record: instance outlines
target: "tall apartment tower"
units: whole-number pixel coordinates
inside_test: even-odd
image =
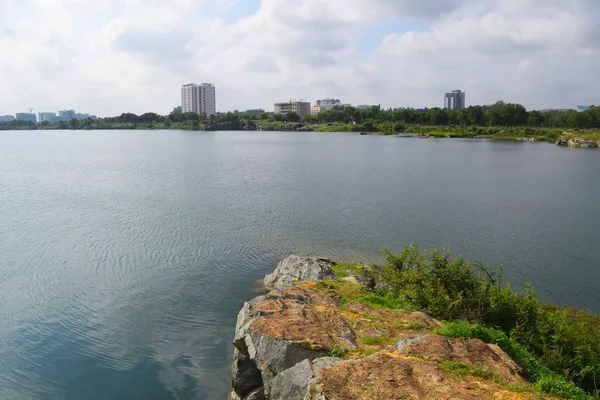
[[[450,93],[446,93],[445,96],[444,108],[448,110],[458,110],[462,109],[466,107],[466,93],[459,90],[455,90]]]
[[[183,85],[181,89],[182,112],[194,112],[198,114],[206,114],[207,116],[216,114],[216,94],[215,85],[208,83],[203,83],[199,85],[191,84]]]

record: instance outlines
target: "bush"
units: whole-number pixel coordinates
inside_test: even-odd
[[[535,318],[535,310],[537,305],[532,292],[527,296],[523,297],[512,291],[509,286],[503,286],[502,271],[494,272],[479,263],[464,263],[461,257],[450,259],[448,250],[442,253],[435,250],[427,257],[419,253],[417,245],[411,245],[399,255],[394,255],[385,249],[386,264],[378,269],[383,281],[391,286],[392,291],[405,298],[417,308],[437,318],[448,320],[464,320],[489,324],[508,331],[520,325],[529,325]]]
[[[446,321],[468,321],[467,325],[453,325],[454,330],[465,329],[458,337],[478,337],[488,342],[496,343],[512,355],[523,352],[513,345],[517,344],[534,356],[515,356],[525,369],[535,377],[547,376],[551,372],[574,383],[589,393],[597,393],[600,379],[600,317],[589,314],[542,304],[536,299],[533,288],[526,286],[524,295],[514,292],[502,277],[502,270],[494,271],[477,262],[465,263],[461,257],[451,258],[449,251],[439,252],[434,250],[428,255],[421,254],[414,243],[397,256],[384,249],[386,263],[375,267],[382,283],[389,288],[389,294],[414,308]],[[541,374],[539,363],[547,368],[548,373]]]

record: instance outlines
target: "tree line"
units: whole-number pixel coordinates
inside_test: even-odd
[[[117,117],[102,119],[108,123],[171,123],[194,122],[205,124],[233,123],[240,121],[260,121],[319,124],[328,123],[355,124],[394,122],[415,125],[444,126],[516,127],[526,126],[535,127],[548,127],[590,129],[600,129],[600,107],[591,106],[587,111],[564,110],[529,111],[522,105],[500,101],[491,106],[472,106],[459,110],[449,110],[440,108],[418,109],[394,109],[383,110],[377,107],[364,110],[353,107],[340,107],[314,115],[299,116],[296,112],[285,115],[268,113],[262,109],[221,113],[209,116],[190,112],[182,113],[179,107],[165,117],[154,113],[147,113],[140,115],[125,113]]]
[[[459,110],[447,110],[442,108],[381,110],[375,107],[367,110],[361,110],[351,107],[340,108],[310,116],[303,117],[302,121],[313,123],[353,123],[362,124],[368,121],[379,122],[394,122],[407,124],[441,126],[466,126],[495,127],[518,127],[522,126],[541,127],[554,127],[588,129],[600,128],[600,107],[591,106],[588,110],[580,112],[573,110],[560,111],[556,110],[540,111],[527,111],[525,107],[519,104],[500,102],[490,106],[472,106]]]
[[[591,106],[587,111],[564,110],[530,111],[520,104],[498,102],[491,106],[472,106],[459,110],[448,110],[440,108],[418,109],[391,109],[385,110],[375,107],[368,109],[360,109],[353,107],[340,107],[314,115],[299,116],[296,112],[285,115],[269,113],[261,109],[220,113],[208,116],[191,112],[182,113],[181,107],[176,107],[168,116],[150,112],[139,115],[132,113],[124,113],[118,116],[93,120],[75,120],[51,124],[47,122],[37,123],[21,121],[0,122],[0,129],[36,129],[40,127],[48,129],[92,129],[135,128],[139,123],[149,128],[182,129],[197,129],[201,127],[208,130],[229,129],[229,130],[250,129],[258,121],[287,123],[328,124],[334,123],[359,125],[367,128],[385,124],[398,133],[408,125],[436,126],[493,127],[546,127],[572,129],[600,129],[600,107]]]

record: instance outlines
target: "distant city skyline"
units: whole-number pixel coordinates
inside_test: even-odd
[[[420,110],[432,108],[451,109],[457,110],[471,106],[480,106],[485,109],[489,108],[499,100],[485,104],[466,104],[466,92],[458,89],[444,94],[444,104],[431,107],[421,107],[401,106],[385,107],[379,104],[361,104],[353,105],[334,98],[321,98],[313,102],[306,100],[299,101],[295,100],[289,100],[285,102],[275,103],[270,108],[256,107],[239,110],[216,110],[216,113],[224,113],[236,111],[261,110],[271,113],[280,114],[295,112],[301,115],[316,115],[321,112],[329,111],[336,107],[352,107],[362,110],[369,109],[374,107],[385,110],[390,109],[394,110],[411,109]],[[0,112],[0,122],[6,122],[18,119],[33,121],[33,116],[39,122],[52,122],[69,121],[73,118],[77,119],[115,117],[132,111],[125,109],[114,115],[101,116],[85,113],[79,113],[71,109],[54,112],[49,111],[41,112],[7,114]],[[566,111],[571,110],[582,111],[587,110],[589,106],[578,105],[565,108],[545,108],[537,111]],[[160,115],[167,115],[173,110],[172,106],[167,113],[156,112]],[[143,114],[147,112],[153,113],[153,110],[147,110],[137,114]],[[186,112],[183,108],[183,103],[177,106],[182,108],[182,112]],[[193,84],[185,84],[181,88],[192,85],[201,86]],[[208,87],[215,86],[211,84],[202,83]],[[529,112],[536,109],[526,108]],[[181,101],[183,102],[183,93]],[[212,104],[216,103],[215,99]]]
[[[51,122],[49,123],[65,121],[66,122],[72,119],[85,119],[89,118],[93,119],[97,119],[97,116],[86,113],[78,113],[74,110],[71,109],[67,110],[61,110],[57,112],[40,112],[36,113],[30,108],[30,112],[16,113],[13,115],[0,115],[0,122],[8,122],[16,120],[28,121],[37,123],[44,122]]]

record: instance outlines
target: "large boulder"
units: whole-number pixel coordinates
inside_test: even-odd
[[[335,279],[335,275],[330,266],[332,261],[328,259],[317,257],[303,257],[295,255],[291,255],[279,263],[275,271],[271,274],[265,276],[264,285],[267,290],[282,290],[293,285],[294,281],[318,281]]]
[[[273,381],[270,397],[271,400],[301,400],[310,399],[317,387],[317,378],[320,374],[322,369],[326,367],[337,365],[344,362],[344,359],[324,357],[313,361],[305,360],[291,368],[278,375]]]
[[[341,318],[324,321],[309,307],[310,303],[330,307],[337,307],[341,305],[339,301],[323,294],[292,286],[282,291],[273,291],[267,296],[262,296],[245,303],[238,316],[234,344],[235,348],[232,375],[234,392],[239,398],[244,399],[257,389],[262,388],[265,396],[269,399],[273,380],[280,374],[306,360],[314,360],[322,357],[336,346],[344,344],[349,348],[356,347],[356,337],[347,321]]]

